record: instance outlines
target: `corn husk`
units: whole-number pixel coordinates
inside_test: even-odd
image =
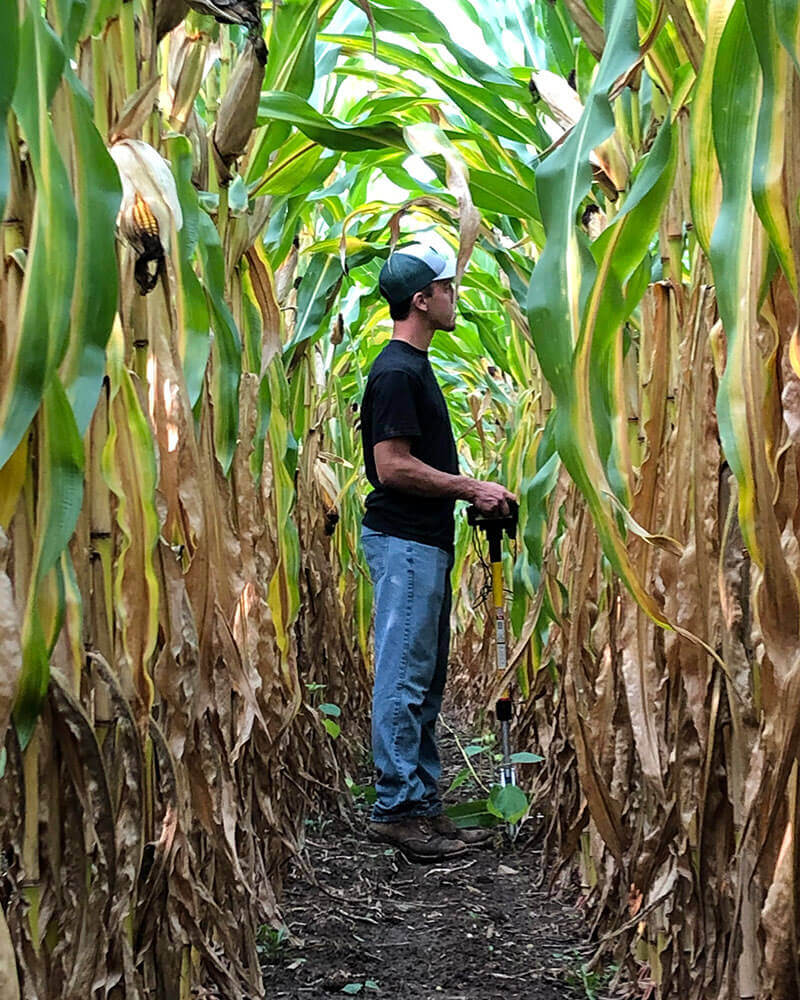
[[[220,56],[220,46],[218,42],[213,42],[209,35],[203,32],[188,35],[183,25],[178,25],[171,34],[167,78],[168,92],[171,103],[169,119],[171,127],[183,132],[187,122],[194,109],[194,102],[201,86],[211,68]]]
[[[133,248],[137,257],[136,278],[143,293],[153,289],[165,256],[169,253],[171,228],[182,229],[183,220],[174,179],[168,164],[152,146],[140,140],[124,139],[113,144],[109,151],[117,166],[122,184],[123,197],[117,219],[119,235]],[[151,263],[155,265],[155,272],[147,266]]]
[[[143,86],[125,102],[114,125],[110,130],[109,141],[114,144],[124,139],[137,139],[145,122],[157,106],[160,77],[156,76]]]
[[[244,51],[237,62],[218,112],[217,120],[212,131],[212,148],[220,182],[227,183],[230,179],[230,166],[244,151],[255,124],[266,63],[266,46],[261,38],[248,42]]]
[[[193,156],[193,162],[192,183],[200,190],[207,190],[209,169],[208,162],[208,137],[204,124],[194,108],[188,117],[184,133],[192,144]]]

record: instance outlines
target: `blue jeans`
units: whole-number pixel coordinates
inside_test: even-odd
[[[372,815],[373,822],[393,822],[416,816],[433,816],[443,812],[438,784],[441,770],[434,730],[442,702],[449,654],[452,556],[440,548],[362,528],[362,541],[374,588],[375,626],[375,674],[373,696],[372,739],[377,796]]]

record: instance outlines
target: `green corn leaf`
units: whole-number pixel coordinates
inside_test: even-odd
[[[297,302],[297,313],[294,330],[291,338],[284,348],[284,354],[290,354],[298,346],[311,338],[320,331],[320,327],[330,309],[330,301],[343,277],[339,257],[322,254],[314,254],[303,276],[298,289]]]
[[[190,405],[194,408],[201,395],[210,348],[210,321],[208,305],[203,287],[194,270],[193,262],[200,235],[201,215],[206,216],[199,206],[197,192],[191,181],[192,169],[192,152],[189,140],[182,136],[172,136],[166,142],[166,150],[173,168],[183,219],[183,226],[177,237],[177,270],[176,304],[178,319],[177,336]]]
[[[752,240],[743,236],[752,232],[754,221],[751,182],[756,144],[760,72],[757,54],[747,22],[743,0],[736,0],[720,42],[714,77],[713,106],[714,140],[722,178],[723,198],[710,249],[720,314],[727,338],[727,364],[718,390],[717,405],[720,436],[726,457],[739,485],[739,519],[744,540],[755,561],[763,566],[763,555],[756,535],[755,485],[750,447],[748,404],[746,396],[749,369],[754,363],[749,327],[752,307]]]
[[[623,294],[626,283],[648,253],[650,242],[657,232],[662,213],[672,188],[677,160],[677,142],[673,142],[671,122],[668,117],[662,125],[653,146],[636,178],[619,215],[590,248],[597,264],[593,287],[584,310],[580,343],[575,354],[576,371],[584,371],[590,383],[593,423],[599,454],[613,491],[625,505],[631,502],[631,466],[628,451],[627,405],[624,391],[622,325],[639,301]],[[644,286],[638,285],[638,295],[643,294]]]
[[[227,476],[232,463],[238,436],[239,410],[239,385],[242,367],[242,348],[240,335],[225,297],[225,271],[222,247],[216,228],[206,212],[200,212],[198,233],[200,259],[202,263],[204,286],[215,336],[212,347],[213,366],[211,384],[211,392],[214,405],[214,427],[215,449],[223,471]]]
[[[580,203],[591,187],[590,153],[614,131],[614,119],[607,95],[614,83],[639,57],[635,16],[627,3],[617,0],[606,5],[606,47],[581,118],[562,145],[545,160],[537,173],[538,193],[548,240],[532,276],[528,298],[529,325],[542,370],[556,396],[555,439],[560,457],[586,499],[606,555],[640,605],[658,622],[667,624],[656,602],[644,589],[631,563],[612,507],[605,493],[607,478],[594,434],[590,372],[592,313],[584,314],[585,290],[595,284],[596,265],[585,238],[574,224]]]
[[[94,125],[91,101],[76,77],[69,70],[67,91],[75,146],[75,191],[78,220],[75,278],[71,312],[69,346],[60,371],[80,434],[86,432],[97,401],[105,371],[105,352],[117,307],[118,289],[117,268],[107,266],[115,257],[115,222],[121,198],[121,189],[118,171]]]
[[[3,217],[9,190],[10,164],[7,137],[7,118],[16,86],[19,56],[18,45],[19,26],[17,8],[14,3],[0,4],[0,35],[4,40],[4,56],[0,63],[0,219]]]
[[[297,527],[292,517],[292,508],[295,496],[294,475],[296,460],[296,443],[291,433],[287,417],[289,410],[289,388],[280,358],[276,357],[268,368],[265,378],[269,383],[271,405],[268,439],[273,479],[272,500],[274,507],[275,524],[280,526],[277,535],[279,558],[268,587],[268,603],[272,614],[277,643],[281,653],[281,671],[288,690],[293,691],[298,704],[302,696],[289,660],[290,645],[293,640],[291,628],[300,607],[298,580],[300,565]]]
[[[291,194],[313,173],[324,151],[322,146],[307,138],[302,132],[298,132],[282,144],[264,173],[257,177],[252,170],[247,179],[255,196],[266,194],[274,196],[283,196]]]
[[[302,98],[309,98],[314,87],[315,77],[315,40],[319,0],[285,0],[276,7],[268,42],[269,54],[264,76],[263,89],[269,91],[286,91],[297,95]]]
[[[69,402],[59,379],[54,377],[44,394],[38,421],[38,469],[34,548],[26,608],[22,628],[23,665],[14,711],[14,718],[21,744],[25,746],[31,737],[47,690],[49,679],[49,656],[64,615],[64,591],[58,563],[75,529],[83,499],[84,480],[83,476],[84,458],[83,446]]]
[[[108,433],[101,459],[103,478],[117,499],[116,517],[122,539],[114,565],[114,607],[121,634],[121,642],[132,684],[138,699],[138,715],[141,720],[149,718],[154,692],[150,669],[158,634],[159,585],[155,562],[160,526],[155,499],[158,477],[155,448],[147,415],[142,407],[132,375],[124,365],[121,328],[117,328],[111,342],[109,367],[111,383]]]
[[[557,482],[560,465],[557,453],[551,453],[529,482],[523,482],[521,493],[526,509],[526,520],[522,536],[529,558],[535,567],[540,568],[542,564],[544,536],[546,528],[548,513],[546,502]],[[551,448],[553,443],[552,435],[547,435]],[[548,449],[540,446],[541,451],[546,454]]]
[[[79,37],[83,38],[89,35],[99,35],[103,28],[110,19],[119,15],[122,0],[88,0],[85,20]]]
[[[751,34],[755,44],[762,73],[762,91],[752,181],[753,198],[759,215],[770,238],[772,247],[792,289],[797,295],[798,283],[784,188],[784,164],[786,129],[786,110],[793,73],[789,55],[779,39],[773,3],[756,0],[747,0],[745,5]]]
[[[546,48],[550,54],[549,68],[554,69],[566,78],[575,67],[575,50],[576,46],[574,40],[575,29],[561,4],[543,3],[540,7],[540,12]]]
[[[796,66],[800,72],[800,6],[793,0],[772,0],[772,4],[778,33],[781,41],[792,58]]]
[[[315,60],[315,45],[319,0],[287,0],[273,8],[273,14],[268,45],[268,57],[262,89],[266,91],[285,92],[294,94],[303,99],[309,98],[314,87],[316,69]],[[261,130],[256,140],[248,174],[251,178],[262,173],[266,168],[272,153],[281,148],[290,133],[290,124],[277,118]]]
[[[264,91],[261,96],[258,119],[260,123],[271,120],[282,121],[295,126],[309,138],[327,148],[337,150],[363,150],[388,147],[406,150],[401,128],[389,121],[367,121],[354,125],[341,122],[325,117],[296,95],[272,91]]]
[[[482,170],[471,167],[469,182],[475,205],[485,211],[529,219],[539,224],[531,228],[535,239],[542,241],[543,233],[540,222],[541,214],[535,189],[523,187],[504,174]]]
[[[37,190],[31,245],[28,254],[20,306],[20,332],[7,363],[9,371],[4,398],[0,404],[0,469],[12,455],[38,409],[43,393],[66,348],[75,271],[75,246],[77,239],[77,217],[67,172],[56,141],[50,114],[50,105],[67,60],[61,44],[38,11],[29,10],[19,36],[20,62],[37,69],[26,78],[26,86],[16,88],[13,105],[28,144]]]
[[[444,71],[423,56],[399,45],[381,41],[378,45],[378,57],[382,60],[397,66],[401,69],[416,70],[433,80],[468,117],[491,134],[525,144],[529,143],[541,148],[547,145],[547,138],[535,121],[525,118],[510,109],[489,87],[465,81]],[[340,45],[346,54],[356,54],[371,51],[371,42],[367,39],[359,39],[349,36],[321,35],[322,39]]]
[[[370,0],[376,23],[379,28],[412,38],[419,42],[443,45],[465,72],[479,82],[488,86],[494,91],[519,98],[521,87],[503,67],[492,67],[453,41],[450,32],[431,10],[416,0]]]
[[[714,224],[719,206],[719,169],[712,133],[712,96],[714,84],[714,72],[720,40],[734,0],[709,0],[706,23],[706,40],[701,69],[696,83],[691,116],[691,150],[692,166],[690,188],[692,218],[697,237],[704,251],[708,254]]]

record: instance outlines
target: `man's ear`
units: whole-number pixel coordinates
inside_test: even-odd
[[[427,299],[423,291],[417,291],[412,297],[412,304],[421,311],[428,312]]]

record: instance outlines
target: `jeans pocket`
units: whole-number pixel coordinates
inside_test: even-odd
[[[377,586],[385,571],[387,546],[389,536],[371,529],[364,527],[362,529],[361,542],[373,586]]]

